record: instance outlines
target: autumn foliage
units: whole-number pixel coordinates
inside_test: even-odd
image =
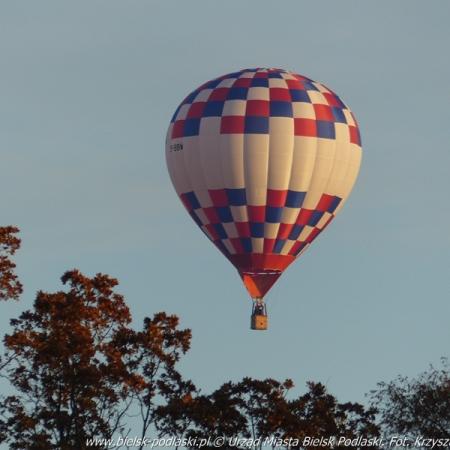
[[[20,247],[21,241],[17,236],[19,229],[12,226],[5,227],[0,227],[0,300],[4,300],[13,299],[17,300],[22,292],[22,285],[14,271],[16,266],[11,258]]]
[[[3,353],[0,357],[0,376],[8,385],[9,395],[0,396],[0,442],[8,445],[10,450],[74,450],[105,448],[105,444],[87,445],[90,438],[146,437],[209,438],[222,437],[228,442],[233,439],[293,439],[302,442],[305,437],[378,438],[381,433],[426,434],[432,437],[447,437],[450,433],[450,387],[448,366],[446,362],[441,370],[431,368],[417,379],[400,378],[390,383],[380,383],[377,390],[372,393],[372,404],[368,408],[358,403],[339,402],[322,383],[309,382],[305,393],[298,396],[293,395],[293,380],[256,379],[245,377],[240,381],[225,383],[211,393],[203,393],[189,379],[185,379],[178,369],[181,357],[188,352],[191,342],[191,330],[180,329],[178,317],[161,312],[144,319],[140,329],[133,328],[131,314],[123,296],[117,292],[118,281],[102,273],[89,278],[75,269],[62,275],[63,290],[51,293],[38,291],[32,308],[10,321],[11,331],[3,337]],[[0,227],[0,299],[17,299],[22,290],[10,258],[20,246],[16,227]],[[319,448],[300,444],[289,448]],[[233,448],[249,448],[237,443]]]
[[[415,378],[410,378],[403,376],[399,376],[391,382],[382,382],[378,384],[378,388],[371,393],[372,404],[380,411],[380,424],[386,435],[401,435],[409,438],[414,442],[415,438],[419,436],[446,439],[450,439],[450,367],[448,359],[442,358],[441,367],[430,366],[429,369]]]
[[[131,316],[122,296],[115,292],[116,280],[100,273],[90,279],[75,270],[64,274],[62,280],[69,290],[52,293],[38,292],[33,309],[21,314],[20,318],[10,321],[14,331],[4,337],[5,353],[2,364],[3,372],[18,393],[5,398],[0,409],[3,416],[0,426],[0,439],[9,443],[11,449],[55,449],[64,450],[85,448],[87,438],[94,436],[107,438],[116,434],[123,435],[127,433],[126,413],[136,406],[142,415],[142,434],[154,422],[159,396],[170,398],[190,384],[182,381],[174,367],[181,354],[189,350],[190,330],[177,330],[178,318],[161,313],[157,314],[152,319],[146,318],[142,331],[135,331],[129,327]]]

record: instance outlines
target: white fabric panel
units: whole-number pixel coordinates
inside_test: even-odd
[[[194,100],[194,102],[196,102],[207,101],[212,91],[212,89],[202,89],[197,95]]]
[[[236,238],[238,237],[238,233],[236,229],[236,227],[234,223],[224,223],[222,224],[229,238]]]
[[[352,151],[350,147],[348,126],[346,124],[339,123],[335,124],[336,138],[336,154],[333,169],[328,183],[325,190],[325,193],[343,198],[344,196],[344,184]]]
[[[304,192],[308,190],[311,180],[312,174],[314,169],[317,149],[317,139],[313,137],[306,137],[294,136],[294,145],[293,158],[289,188],[291,190]]]
[[[318,82],[313,82],[312,84],[319,89],[320,92],[325,93],[330,93],[329,89],[325,87],[325,86]]]
[[[224,183],[220,152],[221,150],[219,144],[219,134],[211,134],[201,133],[199,136],[199,146],[194,150],[200,153],[200,161],[207,189],[219,189],[223,188]]]
[[[248,91],[247,98],[247,100],[264,100],[269,101],[270,97],[269,89],[268,89],[264,87],[250,87]]]
[[[349,159],[348,167],[346,175],[342,185],[343,199],[340,203],[336,209],[334,213],[335,215],[341,210],[353,187],[356,181],[357,177],[360,167],[362,155],[362,148],[355,144],[350,144],[351,151],[351,155]]]
[[[297,79],[294,75],[288,72],[286,72],[281,74],[284,79],[287,80],[293,80]]]
[[[268,189],[284,190],[288,188],[290,179],[294,146],[294,123],[292,118],[278,117],[271,117],[269,120],[269,131],[270,135],[269,148],[269,162],[268,181],[267,185]]]
[[[303,203],[303,208],[310,209],[314,209],[325,191],[333,165],[336,146],[334,140],[317,138],[317,153],[314,167],[310,185]]]
[[[252,252],[255,253],[263,253],[264,245],[264,238],[251,238],[252,248]]]
[[[244,134],[224,134],[219,136],[219,152],[222,170],[224,185],[221,187],[232,188],[245,188],[244,157]]]
[[[263,206],[266,202],[268,172],[269,152],[269,135],[265,134],[246,134],[244,137],[244,161],[245,183],[247,202],[248,205],[257,206]]]
[[[183,137],[183,149],[179,153],[184,156],[184,160],[186,169],[186,173],[191,183],[192,189],[195,193],[199,202],[202,207],[213,206],[207,190],[208,189],[205,177],[205,171],[201,160],[200,143],[200,137],[198,136]]]
[[[227,87],[231,87],[234,84],[235,80],[234,78],[226,78],[222,80],[221,80],[219,84],[218,83],[217,88]]]
[[[286,241],[282,249],[281,255],[282,254],[287,255],[291,249],[292,247],[297,241],[293,240],[286,240]]]
[[[201,223],[205,225],[210,223],[206,215],[202,209],[197,209],[196,212],[197,217],[200,219]]]
[[[321,104],[328,105],[328,102],[324,96],[321,92],[317,91],[310,90],[309,92],[308,90],[308,95],[310,99],[313,104]]]
[[[171,145],[182,145],[183,141],[182,139],[169,139],[169,136],[171,136],[173,125],[170,125],[168,132],[166,146],[166,160],[172,182],[178,195],[193,190],[190,181],[184,161],[183,150],[179,151],[175,151],[171,149]]]
[[[221,117],[205,117],[201,119],[199,133],[201,135],[209,134],[207,135],[212,135],[216,137],[220,135],[221,121]]]
[[[315,228],[308,225],[305,225],[298,238],[297,239],[298,241],[302,241],[306,240],[313,230]]]
[[[298,217],[300,210],[300,208],[285,207],[284,206],[281,219],[281,223],[290,224],[296,223],[295,222]]]
[[[277,237],[278,230],[279,228],[279,224],[277,223],[265,223],[264,228],[264,236],[265,238],[274,239]]]
[[[288,87],[285,80],[282,78],[270,78],[268,79],[269,83],[269,88],[281,88],[285,89],[288,88]]]
[[[234,248],[229,239],[225,239],[221,241],[227,249],[231,254],[235,254],[236,252]]]
[[[317,228],[322,229],[325,224],[332,216],[332,214],[327,212],[324,212],[323,216],[321,218],[318,222],[316,226]]]
[[[176,119],[177,120],[184,120],[186,117],[189,110],[191,106],[190,104],[186,104],[182,105],[177,114]]]
[[[245,116],[247,102],[244,100],[227,100],[224,104],[223,113],[222,111],[222,116]]]
[[[348,109],[344,109],[343,112],[344,115],[348,125],[355,126],[355,122],[352,116],[352,115]]]
[[[303,102],[295,102],[292,104],[293,110],[293,114],[295,118],[303,118],[315,120],[316,116],[314,108],[312,104],[311,103]]]
[[[230,208],[233,218],[235,222],[248,222],[249,218],[248,219],[248,214],[247,207],[245,206],[230,206]]]

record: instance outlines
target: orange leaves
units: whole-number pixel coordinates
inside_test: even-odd
[[[15,235],[19,232],[18,228],[11,226],[0,227],[0,300],[4,300],[13,299],[17,300],[22,292],[23,288],[14,271],[16,265],[12,262],[11,258],[20,247],[21,240]]]
[[[6,353],[0,368],[17,393],[13,401],[0,405],[0,436],[9,435],[8,441],[28,449],[39,435],[43,440],[45,449],[80,448],[85,439],[94,435],[109,436],[125,428],[126,411],[133,405],[145,412],[142,428],[146,429],[155,421],[155,412],[165,399],[183,392],[187,395],[194,389],[190,383],[186,384],[175,369],[175,364],[190,346],[191,330],[178,330],[178,317],[159,313],[152,318],[145,318],[143,330],[137,331],[129,327],[131,315],[123,297],[115,291],[117,280],[101,273],[89,278],[76,270],[65,272],[62,279],[67,289],[53,293],[38,292],[32,310],[25,311],[16,319],[11,320],[12,332],[4,338]]]

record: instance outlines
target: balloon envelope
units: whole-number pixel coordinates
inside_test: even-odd
[[[325,86],[301,75],[280,69],[257,68],[243,70],[225,75],[205,83],[187,96],[176,109],[167,132],[166,147],[167,165],[175,190],[192,218],[204,233],[238,270],[252,298],[262,298],[285,269],[302,254],[335,217],[349,195],[358,174],[361,158],[361,147],[359,131],[354,115],[335,93]]]

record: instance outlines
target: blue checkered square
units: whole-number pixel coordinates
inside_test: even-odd
[[[244,100],[247,98],[248,88],[244,87],[232,87],[228,92],[227,98],[228,100],[232,100],[239,99]]]
[[[281,222],[281,220],[283,209],[282,207],[276,207],[266,206],[266,214],[265,218],[266,222],[271,223],[277,223]]]
[[[190,119],[186,119],[184,123],[184,127],[183,131],[185,137],[190,136],[195,136],[199,134],[200,122],[200,118],[192,118]]]
[[[230,208],[228,207],[217,207],[216,210],[221,222],[224,223],[234,222],[233,221],[233,219]]]
[[[322,121],[318,120],[320,121],[316,121],[317,131],[317,136],[323,138],[334,139],[335,137],[335,130],[334,123],[332,122],[326,121]]]
[[[305,90],[295,89],[291,89],[290,91],[291,97],[293,102],[304,102],[311,103],[310,97],[309,97],[307,92]]]
[[[210,101],[206,103],[203,113],[203,117],[218,117],[222,116],[223,107],[225,102],[223,101]]]
[[[256,238],[260,238],[264,237],[264,223],[256,222],[251,222],[250,225],[250,230],[251,236]]]
[[[270,116],[273,117],[293,117],[293,114],[292,105],[290,102],[280,101],[271,101],[270,104]]]
[[[254,133],[267,134],[269,131],[269,117],[249,116],[245,116],[245,126],[244,133]]]
[[[230,205],[235,206],[241,206],[246,205],[247,201],[246,200],[246,192],[245,188],[241,188],[243,189],[226,189],[226,191],[228,199]]]
[[[303,192],[288,190],[288,192],[286,200],[286,205],[287,207],[298,208],[302,206],[304,199],[306,195],[306,192]]]

